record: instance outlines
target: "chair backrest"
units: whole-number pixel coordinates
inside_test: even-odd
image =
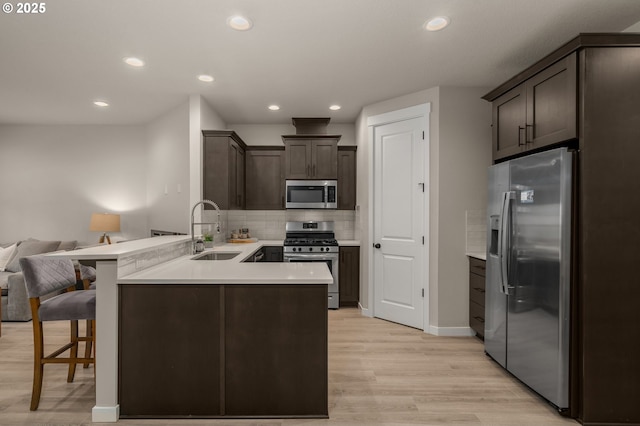
[[[38,297],[72,286],[76,285],[76,278],[74,266],[72,260],[41,255],[35,255],[33,256],[23,257],[19,261],[24,277],[28,295],[32,298]]]
[[[90,266],[79,264],[80,278],[83,280],[95,281],[96,277],[96,269]]]

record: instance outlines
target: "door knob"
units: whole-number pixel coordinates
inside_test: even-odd
[[[379,243],[377,243],[372,246],[375,246],[373,247],[377,249],[381,248],[381,245]]]

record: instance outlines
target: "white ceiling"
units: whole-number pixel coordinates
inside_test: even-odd
[[[332,116],[332,123],[351,123],[365,105],[435,86],[484,86],[492,89],[581,32],[620,32],[640,20],[640,0],[175,0],[47,0],[45,13],[38,15],[0,14],[0,123],[130,124],[147,122],[183,102],[192,94],[201,94],[228,124],[289,123],[293,116]],[[253,30],[241,33],[226,26],[226,18],[239,12],[253,19]],[[438,15],[449,15],[452,24],[443,31],[430,33],[421,28],[426,19]],[[132,69],[122,62],[124,56],[137,56],[147,61],[144,69]],[[197,74],[210,73],[217,79],[208,85],[195,79]],[[107,110],[93,106],[94,99],[106,99],[111,105]],[[268,111],[266,107],[274,102],[283,108],[277,112]],[[342,104],[340,112],[328,111],[329,104]]]

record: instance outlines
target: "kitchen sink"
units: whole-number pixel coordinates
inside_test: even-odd
[[[206,252],[192,258],[192,260],[227,260],[232,259],[239,255],[242,252]]]

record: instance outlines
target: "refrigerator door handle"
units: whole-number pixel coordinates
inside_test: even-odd
[[[500,276],[501,292],[508,295],[509,291],[508,279],[509,275],[509,251],[506,251],[509,247],[510,240],[509,235],[511,227],[511,212],[510,205],[511,199],[515,198],[515,191],[508,191],[503,194],[502,208],[500,220],[500,236],[498,252],[499,252],[500,266]]]

